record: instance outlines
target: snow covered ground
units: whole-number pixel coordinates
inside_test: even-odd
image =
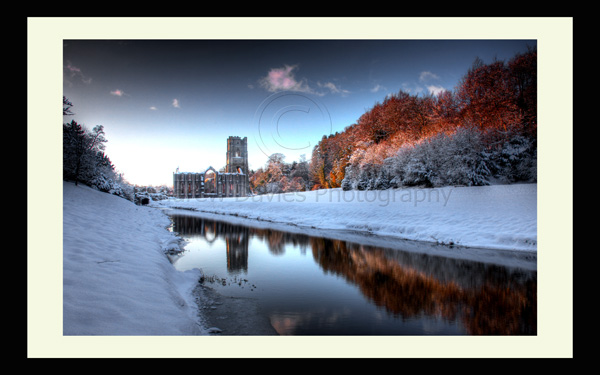
[[[338,189],[256,196],[247,198],[173,199],[154,202],[153,205],[228,215],[269,222],[325,230],[349,230],[406,239],[481,248],[527,251],[537,252],[537,184],[517,184],[474,187],[451,187],[428,189],[413,188],[376,191],[345,191]]]
[[[178,249],[178,237],[166,229],[171,220],[162,212],[154,208],[138,206],[127,200],[80,185],[64,182],[63,187],[63,335],[201,335],[206,333],[197,320],[197,307],[190,291],[197,283],[200,275],[199,271],[178,272],[170,263],[164,252],[170,249]]]
[[[182,208],[259,220],[302,228],[341,229],[400,237],[406,239],[471,246],[536,252],[537,234],[536,206],[536,184],[438,189],[408,189],[366,192],[334,190],[240,198],[187,200],[173,199],[153,202],[151,206],[137,206],[122,198],[65,182],[63,186],[63,335],[208,335],[209,328],[204,327],[192,291],[201,275],[199,270],[178,272],[169,262],[164,252],[179,249],[179,238],[167,229],[170,221],[167,215],[156,207]]]

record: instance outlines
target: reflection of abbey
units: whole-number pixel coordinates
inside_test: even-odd
[[[242,138],[232,136],[227,139],[226,167],[224,173],[220,173],[210,166],[206,171],[197,173],[193,172],[177,172],[173,174],[173,195],[177,198],[231,197],[240,197],[247,196],[249,191],[247,137]]]
[[[226,255],[227,269],[230,273],[247,272],[248,268],[249,233],[250,229],[246,227],[224,222],[220,222],[192,216],[178,215],[172,215],[174,227],[174,231],[187,237],[200,237],[212,245],[216,241],[224,241],[226,246]]]

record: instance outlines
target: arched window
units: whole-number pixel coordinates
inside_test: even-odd
[[[204,193],[207,194],[216,194],[217,192],[217,172],[211,167],[205,172],[204,177]]]

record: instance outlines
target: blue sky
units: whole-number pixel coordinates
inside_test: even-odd
[[[303,153],[309,160],[313,148],[323,136],[339,131],[356,122],[362,114],[387,95],[402,90],[411,94],[424,95],[442,90],[453,90],[477,57],[488,63],[496,59],[507,61],[515,55],[537,45],[534,40],[72,40],[63,40],[63,93],[73,104],[74,116],[64,118],[65,122],[73,119],[90,129],[99,124],[103,125],[108,139],[106,152],[119,171],[133,184],[171,184],[173,171],[202,171],[211,166],[218,169],[225,165],[226,140],[229,135],[248,137],[250,169],[257,169],[266,163],[268,155],[277,152],[284,154],[288,162],[298,160]]]

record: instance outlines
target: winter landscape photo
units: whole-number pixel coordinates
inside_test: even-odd
[[[345,338],[502,337],[537,338],[541,324],[538,270],[544,242],[539,240],[539,161],[539,71],[538,40],[534,38],[410,39],[369,38],[271,39],[154,38],[62,38],[61,241],[60,336],[66,340],[95,337],[201,337],[207,340],[247,337],[271,339],[286,337]]]

